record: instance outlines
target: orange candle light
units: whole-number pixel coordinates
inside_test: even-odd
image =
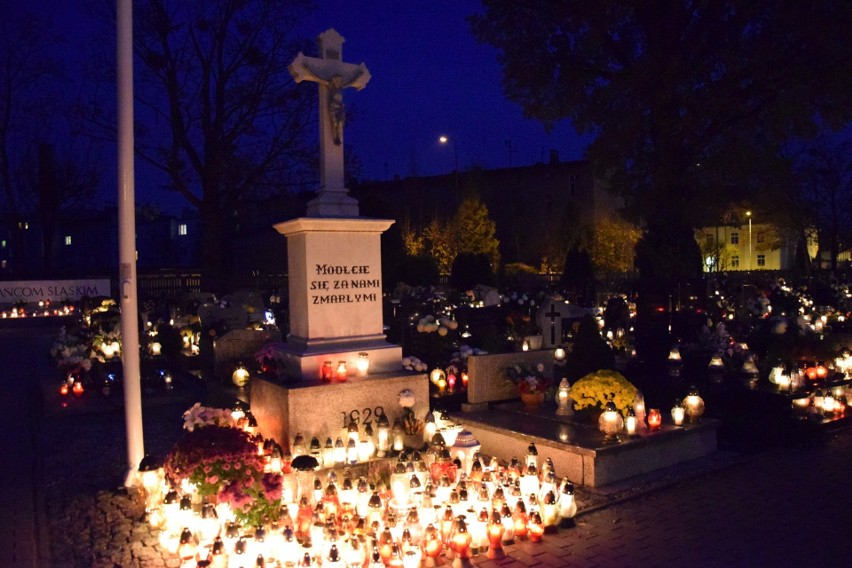
[[[659,409],[649,409],[647,418],[648,424],[650,430],[656,430],[660,428],[662,421],[661,413]]]
[[[59,391],[62,396],[65,396],[69,394],[69,387],[67,383],[63,383],[60,387]]]
[[[545,531],[545,528],[539,513],[535,512],[530,516],[528,524],[528,532],[529,540],[534,543],[538,543],[541,542]]]
[[[505,552],[503,548],[503,536],[505,532],[505,528],[502,523],[499,512],[495,510],[492,513],[491,519],[487,527],[487,533],[489,544],[489,548],[486,556],[490,559],[499,559],[505,557]]]
[[[331,381],[333,377],[334,372],[331,361],[325,361],[321,368],[320,374],[320,378],[324,381]]]
[[[72,386],[72,391],[76,396],[80,396],[84,393],[84,389],[83,385],[81,381],[75,381],[73,387]]]
[[[347,376],[348,372],[346,362],[344,361],[339,361],[336,371],[336,377],[339,382],[343,382],[347,380]]]

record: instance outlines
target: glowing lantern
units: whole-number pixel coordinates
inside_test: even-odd
[[[239,388],[244,388],[248,382],[250,376],[249,372],[246,367],[243,363],[239,363],[235,369],[232,374],[232,382]]]
[[[653,431],[657,430],[661,427],[662,421],[661,414],[659,409],[649,409],[647,419],[649,429]]]
[[[636,435],[638,425],[638,421],[634,407],[629,407],[627,416],[625,419],[625,430],[628,436],[632,436]]]
[[[460,459],[465,474],[470,475],[474,457],[481,448],[481,444],[469,430],[462,430],[456,437],[454,444],[450,448],[451,455]]]
[[[320,377],[322,381],[329,382],[333,379],[334,370],[333,369],[333,365],[331,361],[325,361],[322,366],[320,370]]]
[[[346,361],[339,361],[335,372],[336,378],[338,382],[343,382],[347,380],[348,371]]]
[[[693,386],[688,394],[683,401],[683,405],[690,422],[697,422],[703,414],[705,409],[705,404],[703,399],[699,395],[697,389]]]
[[[84,389],[83,385],[81,381],[78,380],[73,383],[72,391],[75,396],[80,396],[84,393]]]
[[[472,566],[471,559],[471,548],[472,536],[468,530],[463,515],[457,519],[454,533],[451,538],[452,545],[455,555],[452,566],[458,568]]]
[[[683,424],[685,417],[685,409],[680,401],[676,401],[671,411],[672,419],[675,425],[680,426]]]
[[[598,423],[600,431],[604,434],[604,443],[614,443],[618,441],[618,434],[624,429],[624,421],[617,409],[613,400],[608,400],[604,410],[599,419]]]
[[[503,536],[506,530],[501,520],[499,512],[495,510],[491,513],[491,518],[487,526],[487,531],[489,547],[486,557],[490,559],[500,559],[505,557],[505,552],[503,546]]]
[[[528,529],[528,535],[530,542],[537,543],[541,542],[545,531],[545,527],[542,521],[540,514],[538,512],[534,512],[529,516]]]
[[[363,352],[358,354],[358,358],[356,361],[356,371],[358,377],[366,377],[368,373],[369,367],[369,354]]]
[[[568,415],[572,414],[572,409],[570,401],[570,385],[567,378],[562,378],[557,390],[556,399],[557,404],[556,415]]]

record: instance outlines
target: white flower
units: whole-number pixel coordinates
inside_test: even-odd
[[[408,389],[403,389],[399,394],[398,400],[401,407],[405,408],[409,408],[413,407],[416,401],[415,396],[412,390]]]

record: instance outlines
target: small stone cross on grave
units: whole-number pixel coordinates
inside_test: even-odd
[[[358,217],[358,202],[348,195],[344,183],[343,129],[345,124],[345,109],[343,101],[343,90],[349,86],[361,91],[372,77],[363,62],[359,65],[342,62],[342,44],[346,40],[333,29],[328,29],[317,37],[321,57],[308,57],[300,52],[287,68],[296,82],[309,81],[319,83],[319,110],[321,185],[317,198],[308,203],[308,215],[322,217]]]
[[[569,308],[561,297],[554,297],[543,301],[541,307],[536,316],[536,321],[542,331],[542,346],[547,349],[559,346],[563,340],[563,321],[568,312]]]

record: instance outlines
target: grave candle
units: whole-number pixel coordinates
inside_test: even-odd
[[[369,367],[369,354],[363,352],[358,354],[358,358],[356,362],[357,377],[366,377],[368,373]]]
[[[82,382],[80,381],[75,381],[73,385],[72,390],[73,394],[77,396],[81,396],[84,392],[84,388]]]
[[[345,361],[339,361],[336,370],[336,377],[339,382],[344,382],[347,378],[347,365]]]
[[[681,403],[678,400],[673,407],[671,411],[672,419],[675,425],[680,426],[683,424],[685,416],[685,410]]]
[[[636,415],[634,408],[629,408],[627,417],[625,419],[625,430],[628,435],[632,436],[636,434],[638,421]]]
[[[324,381],[328,382],[332,380],[333,376],[333,369],[331,361],[325,361],[321,368],[320,374],[320,378]]]
[[[487,526],[488,546],[487,558],[492,559],[498,559],[506,557],[503,547],[503,536],[505,529],[500,519],[499,511],[492,511],[491,517]]]
[[[649,409],[647,418],[649,430],[656,430],[660,428],[662,423],[661,414],[659,409]]]

